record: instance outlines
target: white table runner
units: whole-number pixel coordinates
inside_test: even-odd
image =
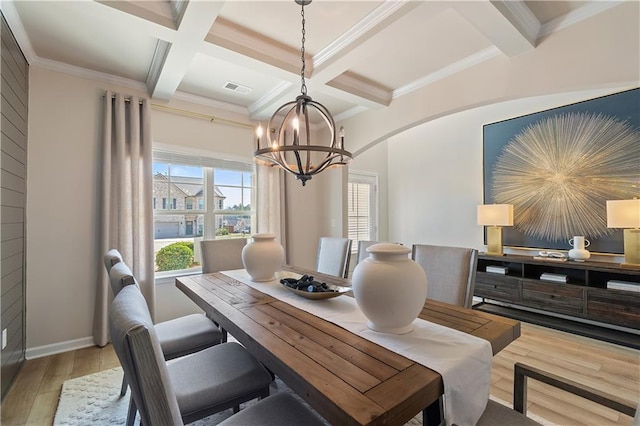
[[[489,342],[468,334],[420,319],[413,321],[414,330],[404,335],[398,335],[376,332],[369,329],[366,324],[367,320],[358,307],[354,298],[344,296],[323,300],[308,300],[294,294],[279,284],[279,279],[285,277],[301,277],[294,272],[279,272],[278,279],[268,282],[253,282],[245,270],[222,271],[226,275],[298,308],[338,325],[364,338],[402,355],[437,372],[443,377],[444,387],[444,413],[447,426],[455,423],[460,426],[475,425],[485,409],[489,396],[492,361],[492,350]]]

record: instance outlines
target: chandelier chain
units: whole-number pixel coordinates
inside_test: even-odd
[[[306,23],[304,11],[304,4],[301,5],[302,29],[301,52],[302,67],[301,70],[301,93],[306,96],[307,90],[305,79],[305,70],[306,66],[305,57],[305,43],[306,39],[305,36],[306,35],[305,24]]]

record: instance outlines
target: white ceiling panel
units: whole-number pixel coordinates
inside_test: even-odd
[[[185,92],[215,99],[237,105],[247,107],[260,99],[276,86],[282,82],[282,80],[265,75],[256,70],[251,69],[201,54],[197,54],[188,69],[178,89]],[[227,81],[251,88],[251,92],[244,95],[232,92],[223,88]]]
[[[250,29],[274,40],[299,50],[301,43],[301,8],[293,0],[277,1],[227,1],[222,9],[220,16],[232,22],[246,26]],[[305,7],[306,34],[305,49],[313,56],[367,15],[382,3],[369,1],[349,1],[315,0],[309,5]]]
[[[110,14],[101,14],[101,9],[106,6],[91,2],[20,1],[14,3],[36,54],[40,57],[84,68],[140,81],[145,81],[158,40],[144,32],[133,31],[110,18]]]
[[[169,0],[48,0],[42,1],[2,0],[3,10],[11,28],[26,38],[24,45],[32,64],[63,69],[60,64],[99,72],[97,78],[113,75],[147,85],[149,97],[167,101],[178,92],[197,95],[193,100],[207,104],[228,105],[230,110],[237,111],[239,106],[246,108],[253,119],[265,120],[283,103],[294,99],[300,92],[300,68],[301,20],[300,7],[292,0],[229,0],[225,1]],[[604,11],[603,2],[615,7],[624,2],[511,0],[427,1],[314,0],[305,10],[307,56],[310,60],[307,79],[308,93],[335,115],[388,107],[394,98],[429,83],[432,75],[444,78],[491,56],[477,53],[493,51],[506,55],[515,55],[536,47],[536,29],[548,22],[566,20],[562,28]],[[222,89],[226,81],[252,88],[248,94],[241,94]],[[179,6],[180,23],[176,25],[175,6]],[[551,25],[543,36],[547,37],[557,28]],[[162,48],[154,59],[157,46]]]
[[[385,31],[374,36],[352,53],[354,57],[350,58],[354,65],[348,70],[392,89],[408,84],[490,46],[490,42],[452,8],[437,9],[433,4],[426,3],[389,26]],[[371,67],[370,63],[393,64],[404,64],[398,67],[384,66]]]

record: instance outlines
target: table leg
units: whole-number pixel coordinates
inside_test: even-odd
[[[444,424],[444,419],[443,412],[444,414],[443,405],[443,398],[441,395],[438,400],[434,401],[433,403],[423,410],[423,426],[439,426]]]

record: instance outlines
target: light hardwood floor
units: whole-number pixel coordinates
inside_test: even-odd
[[[512,402],[513,366],[514,362],[522,362],[622,397],[635,402],[640,398],[640,351],[558,331],[523,323],[522,336],[494,357],[491,392],[493,396],[504,401]],[[104,348],[94,347],[27,361],[21,370],[16,381],[2,404],[1,424],[6,426],[17,425],[48,425],[52,424],[62,384],[65,380],[119,366],[117,358],[109,344]],[[560,425],[587,425],[600,426],[632,424],[632,418],[529,379],[528,396],[528,411]]]

